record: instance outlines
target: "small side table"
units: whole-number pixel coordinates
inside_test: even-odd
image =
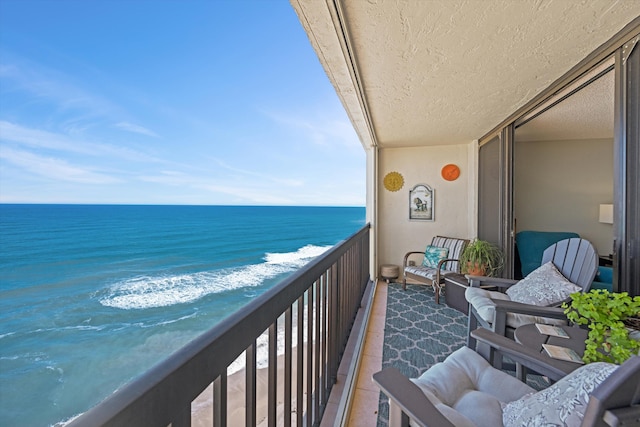
[[[534,324],[528,324],[518,327],[514,332],[514,337],[516,341],[526,347],[530,348],[539,352],[553,361],[553,363],[570,371],[576,369],[582,365],[578,363],[560,360],[549,357],[542,346],[542,344],[550,344],[570,348],[574,350],[580,356],[584,355],[585,345],[585,341],[588,336],[588,331],[577,327],[564,326],[560,326],[569,336],[569,338],[564,338],[546,335],[540,333]],[[526,381],[526,368],[517,365],[517,376],[521,381]]]
[[[388,264],[386,265],[381,265],[380,270],[380,275],[388,284],[392,280],[398,279],[399,275],[399,266],[395,265]]]
[[[468,287],[468,281],[465,275],[457,273],[452,273],[445,275],[444,279],[446,296],[446,305],[459,311],[468,316],[468,303],[465,298],[465,292]]]

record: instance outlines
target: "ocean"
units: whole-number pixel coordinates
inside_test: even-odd
[[[365,207],[167,206],[89,205],[6,205],[0,205],[0,426],[51,426],[65,421],[87,410],[121,386],[142,373],[334,245],[359,230],[365,223]]]

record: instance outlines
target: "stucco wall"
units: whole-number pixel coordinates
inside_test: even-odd
[[[463,145],[421,147],[380,150],[379,156],[378,193],[379,200],[378,223],[378,265],[389,264],[401,265],[406,252],[414,250],[423,251],[434,235],[440,235],[469,238],[472,231],[470,216],[475,197],[470,190],[474,188],[475,170],[469,169],[470,152],[473,148],[472,143]],[[435,221],[409,220],[409,192],[416,184],[426,184],[435,190]],[[399,172],[404,177],[404,185],[398,192],[391,192],[385,189],[383,183],[384,177],[391,171]],[[447,181],[441,177],[441,167],[451,163],[458,165],[461,171],[460,177],[454,181]]]
[[[599,140],[569,141],[519,142],[515,148],[515,200],[515,212],[517,231],[528,230],[553,231],[573,231],[592,242],[600,254],[610,254],[613,240],[613,225],[599,223],[599,204],[613,203],[613,141],[609,139]]]

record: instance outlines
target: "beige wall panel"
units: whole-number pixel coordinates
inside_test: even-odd
[[[613,225],[599,223],[599,204],[613,203],[613,141],[609,139],[569,141],[519,142],[515,148],[515,207],[514,211],[517,222],[517,231],[529,230],[548,231],[573,231],[592,242],[600,254],[610,254],[613,241]]]
[[[378,265],[389,264],[401,265],[406,252],[414,250],[423,251],[434,236],[439,235],[466,238],[470,237],[469,213],[473,210],[470,204],[470,189],[474,187],[475,178],[470,175],[468,164],[471,144],[463,145],[423,147],[388,149],[381,150],[379,156],[379,206],[378,217],[379,230],[378,241]],[[409,192],[416,184],[426,184],[435,190],[435,221],[409,220]],[[399,172],[404,178],[404,186],[398,191],[392,192],[385,189],[383,183],[386,174],[393,171]],[[450,163],[458,165],[461,171],[460,177],[454,181],[447,181],[440,176],[442,167]]]

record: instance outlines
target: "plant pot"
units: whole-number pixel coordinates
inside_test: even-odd
[[[466,266],[467,274],[474,276],[485,276],[486,272],[486,267],[484,264],[467,262],[467,268]]]
[[[484,240],[475,239],[466,246],[459,259],[461,270],[464,274],[483,276],[499,276],[503,267],[504,259],[501,249],[496,245]]]

